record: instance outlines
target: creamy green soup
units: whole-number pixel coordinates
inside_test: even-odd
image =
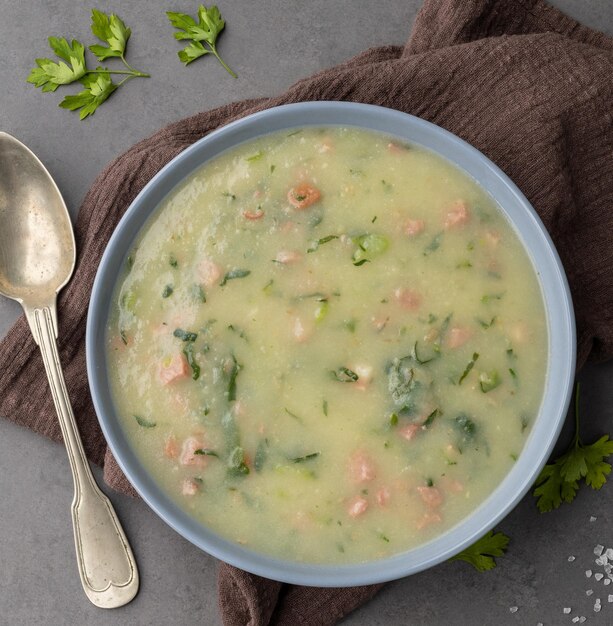
[[[108,365],[115,404],[133,448],[164,490],[198,521],[227,538],[264,553],[297,561],[335,563],[378,559],[417,546],[446,531],[474,510],[496,487],[515,462],[539,408],[547,366],[547,331],[542,298],[533,266],[516,235],[491,198],[470,178],[434,153],[374,133],[348,128],[309,129],[273,134],[239,146],[206,164],[165,200],[140,234],[117,286],[108,331]]]

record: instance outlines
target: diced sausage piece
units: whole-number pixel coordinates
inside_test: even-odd
[[[275,259],[278,263],[285,264],[290,264],[294,263],[298,261],[302,258],[300,253],[296,251],[290,250],[281,250],[276,255]]]
[[[376,499],[379,506],[386,506],[390,499],[391,495],[390,491],[387,486],[382,486],[376,493]]]
[[[333,141],[331,137],[326,136],[322,139],[317,148],[318,152],[323,154],[329,152],[333,150]]]
[[[349,504],[347,509],[348,513],[351,517],[355,518],[365,513],[368,507],[368,502],[365,498],[358,496],[351,500]]]
[[[441,493],[439,489],[433,486],[418,486],[417,490],[422,499],[427,506],[431,508],[436,508],[440,506],[443,502],[443,498]]]
[[[445,477],[445,485],[446,491],[453,493],[460,493],[464,491],[464,487],[463,483],[455,479]]]
[[[199,487],[198,483],[192,479],[185,479],[182,484],[182,494],[187,496],[191,496],[195,495],[198,491]]]
[[[183,443],[180,455],[179,461],[181,465],[205,466],[208,462],[208,457],[205,455],[196,455],[195,451],[204,447],[201,441],[194,437],[188,437]]]
[[[307,328],[300,317],[294,317],[292,325],[292,335],[295,340],[299,343],[304,343],[311,337],[312,331],[311,329]]]
[[[417,529],[420,530],[432,525],[440,523],[442,521],[442,517],[438,513],[432,512],[427,512],[421,519],[416,525]]]
[[[164,456],[170,459],[175,459],[178,454],[178,446],[177,441],[174,435],[169,435],[165,441],[164,448]]]
[[[264,216],[264,212],[259,206],[256,210],[252,211],[251,210],[247,210],[243,211],[243,216],[248,220],[254,221],[260,219]]]
[[[208,287],[213,285],[218,282],[222,275],[222,271],[221,267],[210,259],[206,258],[200,262],[198,269],[198,274],[202,282]]]
[[[423,231],[425,227],[425,223],[423,220],[419,220],[407,219],[404,224],[403,230],[406,235],[411,237],[418,235]]]
[[[355,385],[355,387],[361,390],[365,390],[372,380],[373,367],[367,364],[357,364],[352,368],[354,372],[358,375],[358,379]]]
[[[349,476],[351,481],[357,484],[372,481],[376,476],[375,467],[373,462],[365,453],[358,451],[352,455],[349,461]]]
[[[189,366],[185,357],[183,354],[175,354],[168,360],[163,360],[159,369],[159,378],[163,385],[167,385],[177,380],[183,379],[189,375]]]
[[[510,326],[509,331],[509,335],[514,342],[519,343],[525,343],[528,339],[529,333],[528,328],[524,322],[518,322]]]
[[[388,152],[391,154],[400,154],[407,151],[406,147],[403,147],[393,142],[389,142],[387,145]]]
[[[446,215],[444,222],[444,227],[448,229],[461,226],[467,223],[470,218],[470,214],[466,205],[463,200],[458,200],[451,206]]]
[[[398,429],[399,435],[408,441],[410,441],[415,438],[421,428],[419,424],[412,423],[402,427]]]
[[[394,292],[394,296],[396,300],[403,309],[410,311],[414,311],[418,309],[421,303],[421,296],[415,291],[405,288],[397,288]]]
[[[307,208],[315,203],[320,199],[321,195],[320,191],[315,187],[306,183],[302,183],[288,190],[287,199],[296,209],[302,210]]]
[[[485,241],[488,248],[493,251],[497,248],[501,240],[501,234],[495,231],[487,231],[485,234]]]
[[[298,228],[296,223],[292,221],[287,221],[282,223],[279,227],[279,229],[282,233],[287,234],[293,232],[297,232]]]
[[[472,334],[471,329],[464,327],[452,327],[449,332],[445,342],[448,348],[454,349],[459,347],[463,345],[471,338]]]

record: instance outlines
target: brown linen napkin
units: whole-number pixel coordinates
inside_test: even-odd
[[[407,45],[370,49],[350,61],[299,82],[279,97],[233,103],[173,124],[128,150],[101,173],[84,199],[75,227],[79,256],[75,276],[60,297],[60,354],[71,398],[89,459],[104,466],[106,482],[118,490],[133,492],[108,450],[92,408],[86,379],[84,337],[88,300],[99,259],[118,220],[145,183],[174,156],[210,131],[241,116],[279,104],[309,100],[350,100],[382,105],[411,113],[448,128],[484,152],[516,182],[538,211],[557,246],[570,282],[577,317],[579,365],[589,356],[602,361],[613,354],[613,39],[583,26],[539,0],[426,0]],[[281,585],[222,564],[219,570],[219,603],[225,625],[321,625],[332,624],[374,595],[380,586],[345,589],[323,589]],[[0,344],[0,414],[58,441],[61,437],[50,394],[41,374],[43,365],[22,317]]]

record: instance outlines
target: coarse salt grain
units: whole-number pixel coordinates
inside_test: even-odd
[[[585,616],[581,616],[579,620],[579,623],[584,623],[586,621],[586,617]]]
[[[591,596],[593,594],[593,590],[592,589],[588,589],[587,591],[586,589],[586,594],[587,596]]]
[[[575,616],[571,621],[574,623],[580,622],[579,621],[579,616]]]
[[[572,562],[575,561],[575,556],[572,556],[572,555],[568,557],[568,562]]]
[[[600,612],[601,610],[601,605],[599,604],[595,604],[594,607],[594,612]]]
[[[598,581],[603,580],[601,579],[605,576],[601,573],[596,573],[594,576],[595,580]]]
[[[611,603],[613,602],[613,594],[609,594],[608,597],[608,602]]]
[[[585,575],[588,579],[589,578],[592,576],[592,570],[590,569],[591,570],[587,570],[585,571]]]
[[[595,546],[593,551],[596,556],[601,556],[604,550],[604,546],[600,544],[599,544]]]
[[[603,582],[604,585],[609,585],[611,582],[612,581],[608,578],[606,578]]]
[[[597,519],[598,518],[594,516],[590,516],[589,521],[591,522],[595,522]]]
[[[609,565],[611,564],[606,564],[604,567],[604,571],[608,574],[610,574],[613,569],[613,566]]]
[[[517,606],[513,606],[509,608],[509,611],[512,613],[516,613],[518,611],[518,607]]]
[[[608,548],[605,553],[607,557],[609,560],[613,560],[613,548]]]
[[[571,608],[565,607],[567,608],[563,608],[563,613],[566,614],[570,614],[571,610]]]
[[[594,560],[596,564],[602,566],[606,565],[608,561],[607,557],[603,555]]]

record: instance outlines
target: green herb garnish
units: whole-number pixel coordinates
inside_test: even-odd
[[[435,408],[427,417],[422,426],[427,429],[441,413],[439,409]]]
[[[173,335],[178,338],[185,342],[192,342],[196,341],[197,337],[197,333],[186,331],[180,328],[174,329]]]
[[[170,297],[173,293],[174,289],[172,285],[168,284],[164,288],[162,292],[162,298],[166,298]]]
[[[569,503],[573,501],[579,488],[579,480],[584,479],[586,484],[597,490],[602,487],[611,471],[611,465],[604,460],[613,454],[613,443],[606,434],[591,444],[583,444],[580,435],[579,397],[581,384],[577,383],[575,394],[575,434],[568,450],[558,458],[544,467],[536,481],[533,494],[537,499],[537,506],[541,512],[547,512],[559,507],[563,501]]]
[[[249,468],[244,461],[244,449],[240,446],[236,446],[231,451],[228,458],[228,474],[232,476],[244,476],[250,473]]]
[[[340,367],[335,370],[330,371],[330,374],[335,381],[346,383],[352,383],[356,382],[359,378],[358,374],[349,369],[345,367]]]
[[[320,452],[315,452],[299,457],[289,458],[288,460],[294,463],[302,463],[316,458],[320,456]]]
[[[174,255],[174,254],[171,253],[169,256],[169,265],[174,268],[178,268],[178,261]]]
[[[179,59],[186,65],[200,57],[209,54],[213,54],[232,77],[237,78],[237,76],[220,57],[216,48],[216,41],[219,35],[225,27],[225,23],[218,8],[214,5],[207,9],[204,5],[200,5],[198,11],[198,23],[190,15],[173,12],[165,12],[171,23],[179,32],[173,33],[176,40],[191,40],[187,47],[178,52]]]
[[[215,451],[211,449],[205,448],[199,448],[201,449],[196,449],[194,452],[195,455],[210,456],[216,457],[219,458],[219,454]]]
[[[311,246],[307,249],[307,253],[311,253],[315,251],[322,245],[336,239],[340,239],[338,235],[329,235],[312,242]]]
[[[226,273],[221,282],[219,286],[224,286],[230,280],[242,278],[249,276],[251,272],[250,270],[240,269],[233,269]]]
[[[434,236],[430,243],[426,246],[423,252],[423,256],[427,256],[438,249],[440,247],[443,235],[443,231]]]
[[[203,287],[199,284],[193,284],[190,288],[190,293],[191,297],[194,301],[202,303],[206,303],[206,295]]]
[[[192,371],[192,379],[197,380],[200,375],[200,367],[195,359],[194,352],[194,345],[192,341],[188,341],[186,346],[183,351],[183,352]]]
[[[482,572],[490,570],[497,566],[494,558],[504,556],[510,540],[508,536],[501,532],[495,533],[491,530],[476,542],[461,552],[449,559],[449,561],[461,560],[470,564],[478,571]]]
[[[259,442],[254,459],[254,468],[256,472],[260,472],[263,467],[268,455],[268,445],[269,447],[268,439],[265,439]]]
[[[496,370],[493,370],[489,372],[484,372],[480,373],[479,378],[479,382],[482,393],[487,393],[492,390],[499,386],[502,382]]]
[[[242,367],[237,361],[234,355],[232,353],[229,371],[227,372],[228,384],[226,395],[228,401],[232,401],[236,400],[236,380],[239,373]]]
[[[324,399],[322,403],[322,408],[323,412],[326,417],[328,416],[328,401]]]
[[[473,353],[471,360],[468,363],[465,369],[459,379],[458,384],[459,385],[461,385],[463,381],[468,375],[473,368],[476,362],[479,357],[479,353]]]
[[[156,426],[156,422],[148,420],[139,415],[134,414],[133,416],[136,421],[141,427],[148,428],[152,428]]]
[[[49,37],[48,41],[51,48],[61,61],[57,62],[47,58],[36,58],[36,66],[30,73],[26,81],[47,92],[55,91],[58,87],[79,81],[85,88],[77,94],[66,96],[59,106],[69,110],[80,110],[80,120],[93,114],[100,105],[129,78],[138,77],[146,77],[150,75],[133,69],[125,59],[126,46],[132,32],[116,14],[107,15],[95,9],[92,12],[91,32],[108,46],[94,45],[88,47],[100,62],[113,57],[120,58],[126,68],[121,70],[111,70],[100,66],[95,69],[88,69],[85,57],[85,46],[74,38],[70,43],[64,38]],[[123,81],[116,85],[111,78],[113,74],[125,76]]]
[[[389,240],[384,235],[376,234],[366,234],[351,238],[353,242],[358,246],[352,257],[354,265],[359,266],[365,262],[384,253],[389,248]]]

